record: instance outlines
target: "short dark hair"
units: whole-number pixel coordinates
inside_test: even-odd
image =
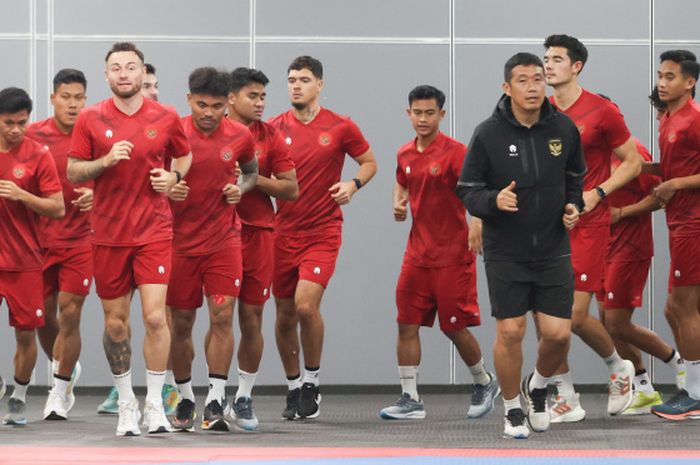
[[[658,111],[666,111],[668,108],[668,103],[663,101],[660,99],[657,85],[652,90],[648,98],[652,106]]]
[[[660,55],[660,62],[669,60],[679,64],[681,68],[681,73],[686,77],[693,77],[697,82],[700,72],[700,65],[697,61],[696,55],[690,51],[680,49],[682,50],[671,50],[664,52]]]
[[[520,65],[527,66],[534,65],[544,69],[543,61],[537,56],[531,53],[525,52],[519,52],[514,55],[505,63],[504,70],[504,76],[505,82],[509,82],[512,77],[512,72],[515,67]]]
[[[323,79],[323,68],[322,63],[318,60],[310,56],[299,56],[292,61],[288,68],[287,73],[288,73],[292,70],[298,70],[307,69],[311,71],[314,76],[318,79]]]
[[[87,86],[87,81],[83,72],[79,70],[69,68],[65,68],[58,71],[53,79],[53,89],[55,93],[61,84],[66,84],[77,83],[81,84],[86,90]]]
[[[146,74],[156,74],[156,67],[149,63],[145,63],[144,65],[146,70]]]
[[[189,91],[192,94],[198,94],[219,97],[223,97],[228,96],[230,89],[230,76],[228,72],[218,70],[213,67],[201,67],[192,71],[188,79]]]
[[[269,82],[269,80],[265,74],[261,71],[256,69],[243,67],[238,67],[231,72],[230,77],[230,89],[233,93],[240,91],[240,89],[252,83],[256,83],[266,87]]]
[[[0,114],[10,114],[17,113],[25,109],[29,113],[31,113],[33,106],[32,101],[27,92],[22,89],[14,87],[9,87],[0,91]]]
[[[433,86],[429,85],[419,85],[410,91],[408,97],[409,107],[416,100],[426,100],[435,99],[439,108],[442,109],[444,105],[445,101],[445,94],[440,90]]]
[[[109,51],[107,53],[105,58],[105,62],[107,62],[109,58],[113,53],[122,52],[134,52],[138,56],[142,63],[144,63],[144,55],[136,46],[136,45],[130,42],[118,42],[113,44]]]
[[[582,67],[586,64],[588,56],[588,52],[583,43],[576,38],[565,34],[554,34],[546,37],[544,44],[545,49],[552,47],[561,47],[566,49],[569,57],[572,62],[572,64],[578,61],[582,61]]]

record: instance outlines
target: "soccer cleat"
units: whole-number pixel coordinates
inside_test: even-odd
[[[504,431],[503,435],[505,438],[522,439],[527,439],[530,433],[529,429],[525,423],[525,414],[521,408],[516,408],[508,411],[504,421]]]
[[[195,403],[189,400],[182,398],[178,404],[175,411],[175,415],[171,419],[172,425],[176,431],[194,432],[194,425],[196,417]]]
[[[532,374],[522,380],[520,389],[522,397],[526,400],[527,410],[527,417],[528,423],[531,429],[536,432],[544,432],[549,428],[550,422],[550,415],[547,409],[547,404],[546,400],[547,392],[547,388],[534,389],[530,390],[529,385]]]
[[[651,408],[656,405],[659,405],[663,403],[660,393],[657,391],[650,393],[645,393],[641,391],[635,391],[632,404],[622,412],[622,415],[639,415],[651,413]]]
[[[553,404],[549,410],[551,423],[570,423],[582,421],[585,418],[586,414],[585,410],[581,407],[579,400],[579,395],[577,392],[574,399],[567,399],[560,395],[557,395],[553,402]]]
[[[119,401],[118,391],[116,387],[112,387],[109,393],[107,398],[97,407],[97,412],[101,414],[119,414],[119,408],[118,399]]]
[[[165,433],[172,432],[173,429],[164,412],[162,402],[153,403],[147,399],[144,406],[143,425],[146,427],[149,434]]]
[[[696,400],[690,397],[686,391],[682,391],[664,403],[652,407],[651,412],[660,417],[671,420],[683,420],[687,418],[694,419],[700,419],[700,400]]]
[[[43,414],[45,420],[67,420],[67,406],[68,402],[65,393],[59,392],[55,387],[50,390],[44,409]]]
[[[301,394],[297,413],[297,417],[301,419],[310,419],[317,418],[320,413],[320,403],[322,398],[320,392],[320,388],[312,383],[303,383],[301,390]]]
[[[66,413],[70,411],[73,407],[75,403],[75,396],[73,390],[75,385],[80,377],[82,372],[82,368],[79,361],[77,361],[71,375],[71,379],[69,383],[65,394],[66,400]]]
[[[164,384],[162,390],[162,398],[164,409],[166,415],[172,415],[175,411],[177,407],[180,400],[179,390],[176,387],[169,384]]]
[[[390,420],[401,419],[424,419],[426,416],[426,412],[423,403],[417,400],[412,399],[409,393],[402,393],[401,397],[392,405],[380,410],[379,415],[382,419]]]
[[[219,431],[229,431],[230,427],[229,423],[225,420],[225,412],[220,400],[212,400],[205,406],[201,428],[202,430]],[[224,404],[226,401],[224,398],[223,400]]]
[[[247,431],[253,431],[257,429],[259,422],[254,412],[252,399],[249,397],[241,397],[231,404],[231,411],[230,413],[231,417],[235,422],[237,426]]]
[[[22,426],[27,424],[26,411],[26,403],[18,399],[11,397],[8,400],[8,412],[3,419],[3,424],[6,425]]]
[[[0,377],[0,398],[1,400],[4,396],[6,392],[7,387],[5,382],[1,375]]]
[[[474,384],[472,390],[472,394],[469,408],[467,414],[467,418],[479,418],[484,416],[493,410],[495,400],[501,392],[500,387],[494,374],[489,373],[490,381],[487,385]]]
[[[130,401],[118,403],[119,410],[118,411],[119,416],[116,434],[118,436],[139,436],[141,432],[138,424],[141,417],[138,400],[134,398]]]
[[[608,401],[607,410],[610,415],[615,415],[620,413],[626,409],[633,402],[633,381],[635,374],[634,365],[628,360],[622,360],[625,367],[623,371],[611,375],[608,385]]]
[[[290,420],[294,420],[296,418],[300,400],[301,392],[301,388],[297,388],[288,391],[286,398],[286,406],[282,414],[282,419]]]

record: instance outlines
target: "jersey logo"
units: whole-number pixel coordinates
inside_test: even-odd
[[[512,143],[509,147],[509,156],[511,157],[515,157],[519,156],[518,152],[517,151],[517,146],[513,144]]]
[[[236,278],[238,279],[235,279],[234,284],[236,287],[240,287],[240,279]]]
[[[563,148],[563,144],[561,140],[562,139],[557,138],[555,139],[550,139],[548,143],[550,154],[556,157],[560,156],[562,152]]]
[[[152,128],[146,130],[146,136],[150,139],[155,139],[157,135],[157,130]]]
[[[408,176],[409,174],[410,176],[411,170],[410,166],[406,166],[405,171],[405,172]]]
[[[668,136],[668,141],[670,142],[674,142],[676,139],[676,134],[675,132],[671,132]]]
[[[585,125],[581,124],[576,126],[580,134],[583,134],[585,130]]]
[[[25,173],[25,168],[22,166],[15,166],[13,170],[13,174],[15,178],[20,179],[24,177]]]
[[[109,139],[111,139],[113,136],[113,131],[111,129],[107,129],[105,132],[105,137]]]
[[[158,266],[158,272],[159,274],[164,275],[165,273],[165,267],[163,265],[159,265],[161,266]]]
[[[314,274],[319,275],[320,275],[321,271],[320,267],[315,267],[313,271]]]
[[[285,138],[285,143],[286,145],[290,145],[292,144],[292,140],[289,136]]]
[[[43,317],[43,313],[42,309],[38,308],[35,313],[37,318],[41,318]]]
[[[614,299],[614,295],[613,292],[609,292],[607,298],[608,296],[608,300],[612,301]]]
[[[228,149],[223,149],[220,154],[221,158],[224,162],[227,162],[231,160],[233,156],[231,151]]]
[[[437,176],[440,172],[440,169],[438,165],[432,165],[430,168],[430,172],[433,176]]]
[[[323,133],[319,136],[318,140],[319,144],[325,146],[329,145],[331,142],[331,136],[327,133]]]

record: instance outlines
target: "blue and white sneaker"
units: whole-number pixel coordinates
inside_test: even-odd
[[[246,431],[255,431],[258,427],[259,421],[255,414],[253,407],[253,400],[249,397],[240,397],[231,404],[230,416],[235,422],[237,426]]]
[[[530,431],[526,423],[526,418],[525,414],[521,408],[516,408],[508,411],[504,420],[504,431],[503,435],[505,438],[522,439],[526,439],[529,437]]]
[[[3,424],[6,425],[22,426],[27,424],[26,411],[26,404],[22,401],[13,397],[9,397],[7,405],[8,405],[8,412],[3,419]]]
[[[671,420],[683,420],[688,418],[695,419],[700,419],[700,400],[696,400],[689,396],[690,395],[684,389],[675,396],[662,404],[653,406],[651,412],[660,417]]]
[[[119,397],[116,387],[112,387],[109,393],[107,398],[97,407],[97,412],[101,414],[112,414],[114,415],[119,414],[119,403],[118,405]]]
[[[467,418],[479,418],[485,416],[493,410],[495,400],[500,394],[501,390],[497,380],[494,374],[489,373],[490,381],[487,385],[473,384],[470,406],[467,413]]]
[[[401,397],[396,401],[394,405],[384,408],[379,412],[379,416],[383,419],[423,419],[427,416],[422,402],[412,399],[409,393],[402,393]]]

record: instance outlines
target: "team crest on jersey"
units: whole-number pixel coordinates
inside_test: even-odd
[[[157,135],[157,133],[156,129],[151,128],[146,130],[146,136],[150,139],[155,139]]]
[[[585,130],[585,125],[581,124],[576,126],[580,134],[583,134]]]
[[[105,132],[105,136],[107,139],[111,139],[113,136],[113,131],[111,129],[107,129]]]
[[[13,175],[16,179],[20,179],[23,178],[26,172],[24,167],[22,166],[15,166],[13,170]]]
[[[430,167],[430,171],[431,175],[436,176],[440,173],[440,167],[437,165],[433,165]]]
[[[319,144],[325,146],[329,145],[331,142],[331,136],[327,133],[323,133],[319,136],[318,140]]]
[[[674,142],[676,139],[676,134],[675,132],[671,132],[668,136],[668,141],[670,142]]]
[[[224,162],[227,162],[231,160],[233,156],[231,150],[229,149],[223,149],[220,154],[221,158]]]
[[[551,155],[557,157],[561,155],[563,149],[563,145],[561,139],[557,138],[555,139],[550,139],[548,143],[549,150]]]
[[[286,145],[290,145],[292,144],[292,140],[289,136],[285,138],[285,143]]]

